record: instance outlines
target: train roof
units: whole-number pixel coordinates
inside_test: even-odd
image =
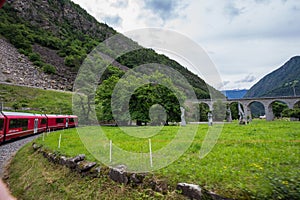
[[[1,113],[0,114],[0,115],[4,115],[3,114],[7,116],[45,116],[43,114],[39,114],[29,113],[15,112],[9,112],[5,111]]]
[[[60,115],[50,114],[46,114],[47,117],[78,117],[75,115]]]
[[[64,118],[66,117],[77,118],[77,116],[75,115],[63,115],[47,114],[42,114],[28,113],[18,112],[14,112],[2,111],[4,112],[0,112],[0,117],[4,115],[3,114],[6,116],[12,116],[33,117],[56,117],[54,118],[60,117]]]

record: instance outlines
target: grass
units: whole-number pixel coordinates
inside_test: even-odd
[[[32,199],[42,200],[65,199],[143,199],[181,199],[182,197],[176,193],[171,193],[164,196],[151,190],[138,187],[134,188],[118,184],[104,176],[100,178],[90,178],[86,177],[84,178],[77,174],[62,166],[55,165],[49,162],[40,154],[32,150],[28,144],[27,146],[23,147],[15,157],[12,162],[9,169],[9,177],[8,182],[12,190],[14,196],[21,200]]]
[[[51,90],[47,90],[35,88],[31,88],[27,87],[10,85],[4,84],[0,84],[0,94],[1,100],[4,104],[4,107],[9,107],[16,108],[17,110],[23,107],[26,108],[33,108],[35,113],[43,111],[46,113],[50,113],[60,114],[58,113],[67,114],[72,114],[72,94],[69,92],[60,92]],[[28,112],[30,111],[25,111]]]
[[[208,129],[208,125],[201,125],[198,127],[194,125],[190,125],[184,128],[197,130],[197,132],[188,150],[171,164],[153,172],[159,178],[166,179],[170,184],[174,186],[179,182],[185,182],[197,184],[218,194],[226,197],[238,199],[299,199],[300,193],[300,185],[299,170],[300,162],[299,158],[300,152],[300,123],[280,121],[269,122],[257,120],[246,126],[240,126],[236,122],[229,124],[225,124],[217,143],[209,154],[201,160],[199,157],[199,152]],[[107,151],[103,154],[97,152],[93,143],[97,143],[101,144],[99,128],[91,127],[78,128],[79,134],[73,129],[51,133],[43,142],[41,136],[36,142],[43,144],[45,147],[69,156],[73,156],[81,153],[85,153],[90,161],[99,159],[108,161],[98,156],[108,156]],[[154,127],[137,127],[139,128],[127,127],[123,129],[116,127],[102,127],[101,130],[106,136],[105,144],[111,139],[114,145],[113,151],[118,147],[125,150],[142,154],[144,156],[149,155],[149,148],[148,138],[142,138],[141,133],[143,133],[151,135],[151,128],[154,133],[158,129]],[[180,127],[164,127],[164,128],[151,137],[152,145],[152,150],[154,153],[159,151],[176,139],[176,134]],[[24,171],[14,177],[11,176],[8,181],[12,186],[13,191],[20,190],[24,191],[25,185],[23,184],[20,189],[11,182],[17,182],[21,178],[27,179],[26,171]],[[14,165],[24,166],[15,160],[10,171],[12,174],[19,170],[13,169]],[[185,146],[192,135],[186,135],[186,137],[180,138]],[[58,139],[60,134],[62,134],[62,139],[61,148],[58,150]],[[88,130],[89,137],[83,137],[82,130]],[[148,156],[138,164],[149,163]],[[160,164],[154,158],[153,162],[154,166]],[[119,155],[113,153],[113,159]],[[56,170],[58,167],[51,166]],[[120,154],[128,158],[125,154]],[[86,189],[85,185],[82,190]],[[30,151],[26,149],[22,151]],[[173,152],[169,152],[171,156]]]

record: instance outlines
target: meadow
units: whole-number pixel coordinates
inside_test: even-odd
[[[146,170],[150,167],[140,167],[149,164],[149,138],[151,138],[151,144],[153,155],[153,174],[159,178],[165,180],[171,185],[175,186],[179,182],[193,183],[225,197],[237,199],[300,199],[300,175],[299,170],[300,162],[299,158],[300,152],[300,122],[278,121],[268,122],[261,120],[255,120],[251,123],[244,126],[234,122],[223,126],[214,124],[214,128],[222,130],[220,135],[214,147],[205,157],[200,159],[199,154],[205,138],[210,128],[207,124],[189,125],[183,128],[176,126],[154,127],[82,127],[54,132],[40,137],[35,141],[44,147],[68,156],[73,156],[84,153],[88,160],[106,163],[113,165],[119,164],[125,156],[124,162],[129,162],[128,152],[137,153],[129,155],[141,155],[133,162],[132,169]],[[172,161],[163,156],[159,156],[159,152],[172,144],[176,145],[167,150],[171,157],[175,157]],[[12,176],[8,181],[15,187],[24,187],[24,185],[18,186],[18,176]],[[113,143],[113,147],[111,157],[108,149],[110,139]],[[18,166],[17,162],[13,162],[9,172],[14,174],[14,165]],[[187,149],[182,155],[175,155],[172,151],[178,152]],[[58,138],[62,135],[61,145],[58,149]],[[196,130],[195,134],[189,134],[193,130]],[[178,134],[179,129],[184,130]],[[166,161],[171,162],[164,165]],[[116,150],[121,149],[125,151]]]
[[[22,111],[21,108],[26,109],[26,112],[40,113],[59,114],[59,113],[66,114],[72,114],[72,93],[59,91],[41,89],[39,88],[33,88],[22,86],[18,86],[6,84],[0,84],[0,93],[1,101],[4,107],[10,107],[18,111]]]

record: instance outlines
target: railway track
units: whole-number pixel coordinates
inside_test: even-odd
[[[27,137],[26,137],[13,141],[8,142],[1,145],[0,146],[0,178],[4,177],[3,176],[4,170],[7,163],[18,150],[26,144],[39,136],[40,135],[32,135]]]

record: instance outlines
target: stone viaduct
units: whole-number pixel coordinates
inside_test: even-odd
[[[258,102],[262,104],[264,106],[266,118],[267,121],[272,121],[274,118],[274,116],[272,108],[272,103],[275,102],[282,102],[286,104],[290,109],[293,109],[296,104],[300,102],[300,96],[285,96],[281,97],[270,97],[252,98],[232,99],[219,99],[225,103],[229,103],[230,104],[234,102],[240,103],[243,107],[245,115],[246,120],[248,115],[250,119],[251,117],[251,112],[250,105],[254,102]],[[209,99],[201,99],[199,100],[194,100],[190,102],[195,103],[204,103],[208,105],[210,110],[212,111],[213,109],[213,104],[219,100]]]

